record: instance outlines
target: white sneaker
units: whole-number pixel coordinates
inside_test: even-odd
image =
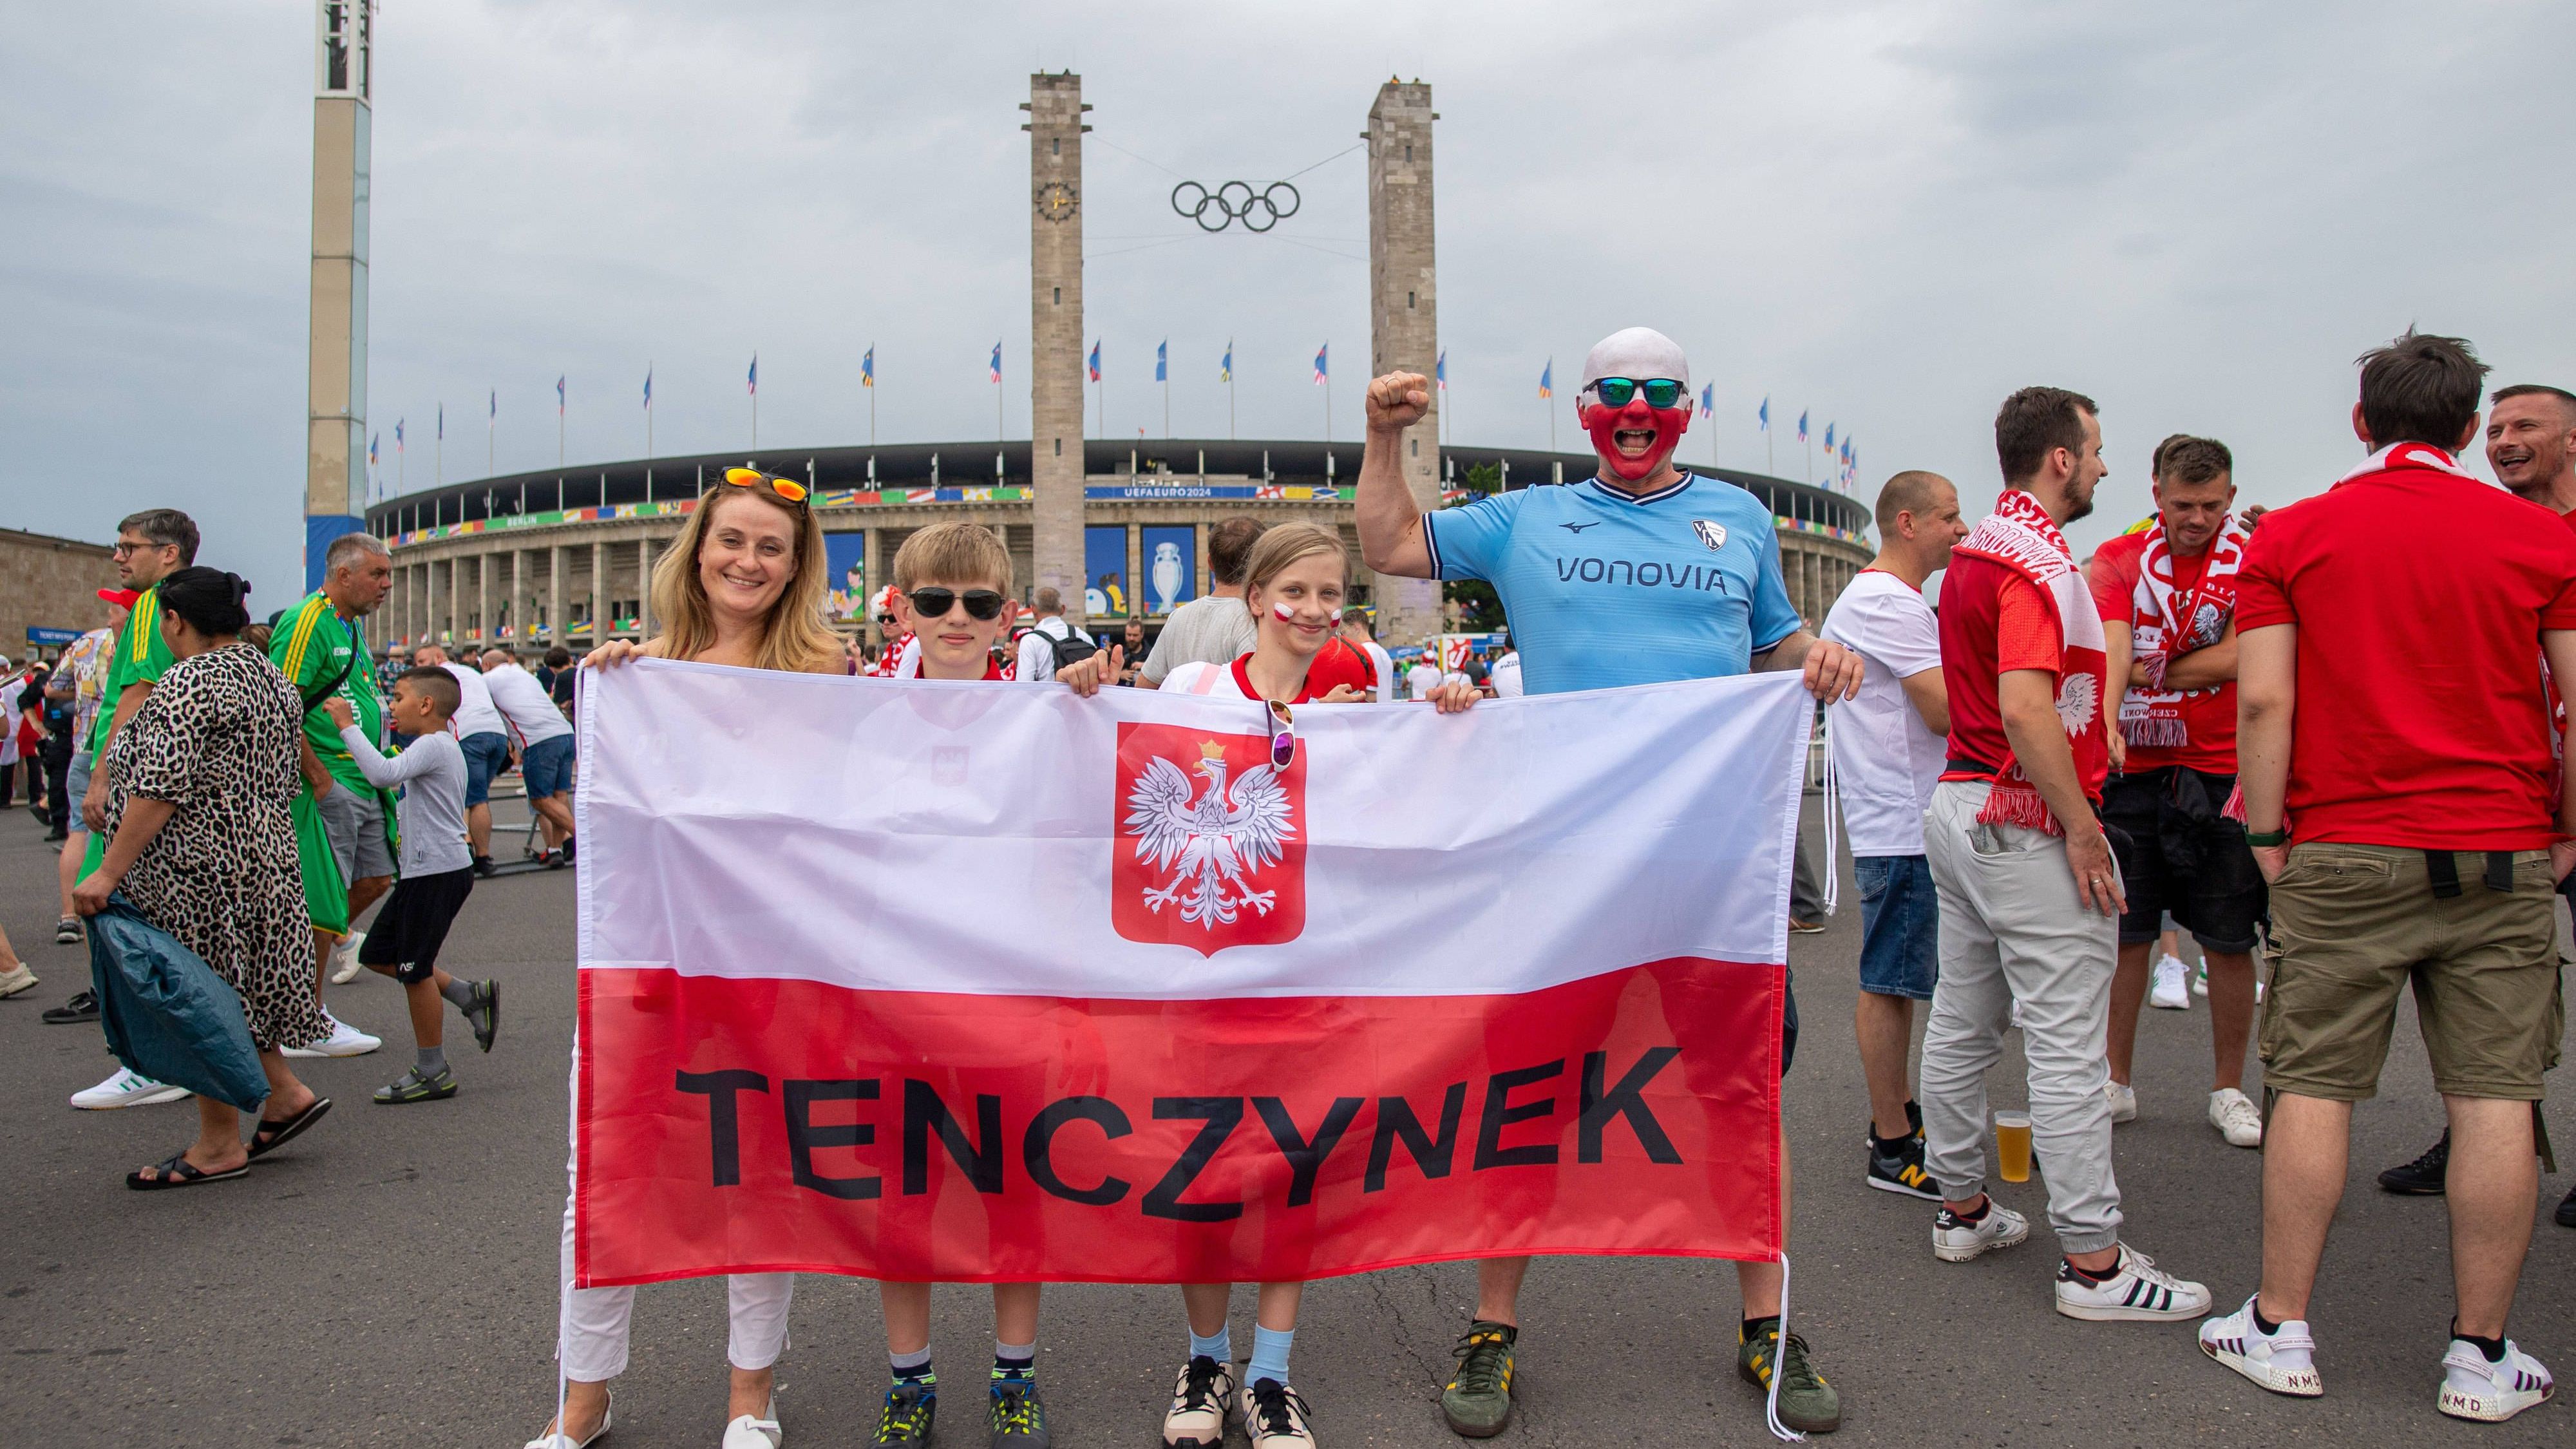
[[[2111,1108],[2111,1121],[2115,1124],[2123,1124],[2134,1120],[2138,1113],[2136,1092],[2130,1085],[2110,1080],[2106,1083],[2105,1092]]]
[[[328,960],[329,978],[334,984],[345,984],[354,980],[363,969],[358,960],[358,950],[367,933],[354,931],[343,936],[334,948]]]
[[[2188,1010],[2190,1003],[2190,993],[2187,986],[2188,967],[2179,958],[2169,954],[2163,956],[2155,963],[2152,988],[2149,998],[2150,1006],[2161,1009]]]
[[[1218,1449],[1224,1442],[1228,1415],[1235,1406],[1236,1382],[1232,1366],[1205,1354],[1193,1357],[1180,1371],[1163,1425],[1162,1441],[1170,1449]]]
[[[2552,1397],[2555,1383],[2545,1366],[2507,1339],[2503,1360],[2490,1364],[2476,1345],[2454,1337],[2442,1362],[2446,1377],[2437,1399],[2438,1411],[2451,1417],[2499,1423]]]
[[[1294,1388],[1266,1378],[1245,1386],[1240,1397],[1246,1437],[1252,1449],[1310,1449],[1316,1442],[1307,1421],[1308,1407]]]
[[[2191,979],[2191,991],[2193,995],[2205,998],[2208,994],[2208,981],[2206,963],[2193,971]]]
[[[325,1007],[322,1013],[334,1028],[330,1034],[305,1046],[284,1049],[282,1055],[292,1058],[349,1057],[377,1051],[382,1044],[380,1038],[342,1022]]]
[[[39,978],[23,963],[0,975],[0,999],[21,993],[39,984]]]
[[[1935,1255],[1941,1262],[1966,1263],[1990,1250],[2016,1245],[2026,1240],[2030,1229],[2026,1218],[1988,1197],[1985,1216],[1972,1225],[1960,1219],[1946,1205],[1937,1210],[1932,1238]]]
[[[118,1071],[97,1085],[72,1094],[69,1100],[73,1107],[85,1110],[104,1110],[177,1101],[193,1094],[186,1088],[157,1081],[121,1067]]]
[[[2198,1330],[2198,1344],[2206,1355],[2271,1392],[2295,1397],[2318,1397],[2323,1395],[2322,1381],[2313,1363],[2314,1342],[2305,1320],[2282,1321],[2270,1335],[2262,1332],[2254,1316],[2255,1298],[2249,1298],[2236,1313],[2204,1320]]]
[[[737,1416],[726,1425],[720,1449],[778,1449],[783,1442],[783,1431],[777,1422],[774,1397],[759,1416],[747,1414]]]
[[[2205,1285],[2176,1278],[2155,1268],[2152,1259],[2122,1244],[2116,1274],[2095,1284],[2078,1277],[2070,1264],[2061,1258],[2054,1287],[2057,1312],[2066,1316],[2093,1321],[2172,1321],[2202,1317],[2211,1305],[2211,1296]]]
[[[2262,1143],[2264,1126],[2258,1108],[2240,1089],[2229,1088],[2212,1091],[2209,1102],[2208,1115],[2210,1123],[2219,1130],[2229,1145],[2242,1148],[2258,1148]]]
[[[589,1436],[577,1441],[558,1431],[551,1431],[527,1442],[523,1449],[587,1449],[608,1433],[613,1425],[613,1401],[603,1413],[600,1424]]]

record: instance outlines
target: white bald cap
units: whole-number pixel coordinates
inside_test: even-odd
[[[1614,333],[1598,342],[1586,356],[1579,388],[1587,388],[1603,377],[1625,377],[1641,381],[1666,377],[1681,382],[1686,392],[1691,378],[1683,349],[1663,334],[1647,327],[1631,327]]]

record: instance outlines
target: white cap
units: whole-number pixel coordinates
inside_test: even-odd
[[[1630,327],[1614,333],[1598,342],[1586,356],[1578,391],[1605,377],[1625,377],[1638,380],[1668,378],[1681,382],[1687,392],[1690,376],[1686,357],[1677,343],[1649,327]]]

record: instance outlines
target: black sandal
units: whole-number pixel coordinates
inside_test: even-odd
[[[332,1107],[331,1099],[317,1096],[305,1109],[292,1117],[275,1121],[261,1119],[247,1150],[250,1157],[255,1159],[293,1139],[319,1120]]]
[[[229,1170],[212,1172],[202,1170],[186,1160],[186,1153],[184,1149],[149,1169],[157,1176],[145,1177],[142,1170],[127,1175],[126,1184],[130,1189],[141,1191],[181,1188],[247,1176],[248,1162]]]

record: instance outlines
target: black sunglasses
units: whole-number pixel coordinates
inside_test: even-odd
[[[1001,593],[987,589],[972,589],[962,592],[942,587],[924,587],[910,591],[908,598],[915,612],[924,619],[937,619],[945,617],[962,596],[969,617],[980,621],[995,619],[1001,612],[1006,601]]]
[[[1680,401],[1686,386],[1683,382],[1671,379],[1651,379],[1642,381],[1621,377],[1606,377],[1594,381],[1592,388],[1602,405],[1613,408],[1625,407],[1641,387],[1651,408],[1670,409]]]

